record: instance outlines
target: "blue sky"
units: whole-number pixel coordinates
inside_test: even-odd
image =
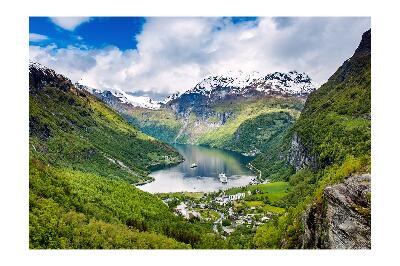
[[[361,34],[371,27],[371,21],[368,17],[204,17],[29,17],[29,36],[30,60],[38,62],[53,69],[75,81],[100,89],[116,88],[142,95],[157,97],[163,97],[169,94],[190,89],[207,76],[224,74],[230,71],[258,72],[266,74],[276,71],[286,71],[295,70],[309,74],[318,83],[324,83],[342,63],[352,55],[361,38]]]
[[[39,34],[49,38],[38,43],[30,41],[30,45],[47,46],[50,42],[55,44],[62,49],[71,45],[76,46],[87,46],[93,49],[95,48],[100,49],[111,45],[117,47],[121,50],[136,49],[137,42],[135,36],[142,31],[142,27],[146,20],[144,17],[93,17],[87,22],[81,24],[72,31],[61,27],[53,22],[49,17],[29,17],[29,32]],[[257,19],[257,17],[229,17],[235,25],[236,24]]]
[[[47,17],[30,17],[29,22],[29,29],[30,33],[37,33],[49,37],[48,40],[38,43],[39,46],[45,46],[50,43],[54,43],[59,47],[66,47],[69,45],[85,45],[94,48],[103,48],[110,45],[115,46],[122,50],[131,49],[136,49],[136,44],[135,35],[141,32],[145,19],[142,17],[108,17],[104,18],[100,17],[93,18],[89,21],[77,26],[73,31],[65,29],[54,23]]]

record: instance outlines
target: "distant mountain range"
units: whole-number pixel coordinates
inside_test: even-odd
[[[305,97],[309,94],[317,89],[318,85],[312,81],[310,77],[306,74],[295,71],[291,71],[287,73],[276,72],[263,76],[256,72],[249,73],[247,74],[241,71],[236,72],[231,72],[226,75],[216,76],[211,76],[202,80],[193,88],[185,92],[180,95],[170,99],[165,105],[170,107],[180,114],[186,113],[189,109],[194,111],[197,115],[201,115],[208,111],[210,105],[216,104],[228,101],[233,101],[247,99],[255,99],[278,96],[289,97]]]
[[[301,96],[306,95],[315,90],[317,86],[306,73],[299,73],[296,71],[291,71],[287,73],[277,72],[272,73],[265,76],[260,75],[258,72],[247,73],[240,71],[236,72],[230,72],[226,75],[216,76],[211,76],[204,79],[200,82],[192,89],[184,93],[185,94],[199,93],[210,97],[214,94],[218,94],[218,92],[223,91],[227,94],[242,94],[255,93],[255,91],[268,95],[272,94],[293,95]]]
[[[287,73],[275,72],[264,76],[257,72],[246,73],[241,71],[236,72],[230,72],[225,75],[214,76],[210,76],[202,80],[192,88],[182,93],[176,93],[169,96],[163,101],[155,101],[149,97],[141,96],[134,96],[119,89],[103,89],[93,88],[77,83],[76,86],[80,88],[88,91],[111,106],[118,109],[125,109],[130,107],[134,107],[155,110],[168,106],[174,105],[178,102],[185,106],[189,102],[190,106],[200,102],[202,103],[234,98],[251,98],[275,95],[304,97],[313,91],[317,89],[318,85],[306,74],[295,71],[291,71]]]

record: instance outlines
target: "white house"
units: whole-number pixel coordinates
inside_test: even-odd
[[[239,200],[245,197],[245,193],[236,193],[238,194],[230,195],[229,196],[229,200],[232,201]]]
[[[175,212],[179,214],[185,218],[186,219],[199,218],[200,220],[201,216],[200,213],[196,212],[197,211],[189,210],[187,209],[187,205],[183,202],[182,202],[175,208]]]

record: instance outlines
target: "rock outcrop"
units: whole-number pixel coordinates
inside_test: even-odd
[[[63,91],[67,91],[74,87],[71,80],[62,75],[55,72],[55,71],[35,62],[29,62],[29,89],[31,93],[35,90],[39,90],[47,86],[54,87],[59,89]]]
[[[291,145],[290,147],[288,159],[289,164],[294,167],[297,171],[303,168],[308,167],[315,169],[317,168],[317,161],[315,156],[311,155],[309,151],[302,143],[301,139],[297,133],[295,132],[292,137]]]
[[[349,177],[343,182],[336,185],[325,187],[322,202],[316,203],[310,206],[303,216],[304,230],[302,248],[309,249],[371,249],[371,205],[370,203],[371,189],[370,183],[371,175],[358,175]]]

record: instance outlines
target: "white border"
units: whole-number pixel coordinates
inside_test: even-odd
[[[1,205],[0,248],[2,265],[51,265],[57,263],[57,265],[85,264],[90,265],[134,264],[153,265],[192,265],[237,264],[246,265],[259,264],[292,264],[357,265],[379,264],[383,260],[390,262],[395,261],[399,235],[397,228],[398,215],[396,206],[400,176],[397,169],[399,145],[397,139],[399,94],[400,88],[397,81],[399,60],[398,14],[393,2],[352,1],[348,0],[320,1],[301,0],[295,1],[266,1],[246,0],[237,5],[232,1],[203,0],[203,1],[154,0],[134,1],[87,1],[77,0],[59,1],[49,0],[21,1],[3,2],[1,20],[1,60],[0,64],[1,82],[1,143],[1,170],[0,199]],[[373,143],[372,194],[373,212],[372,216],[373,236],[371,251],[258,251],[86,251],[29,251],[28,246],[28,87],[27,73],[28,51],[28,16],[42,16],[56,15],[71,16],[83,15],[110,16],[114,15],[139,16],[223,16],[241,15],[266,16],[372,16],[372,62]]]

